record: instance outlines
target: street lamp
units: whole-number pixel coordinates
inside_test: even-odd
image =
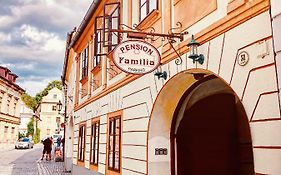
[[[59,99],[59,102],[57,104],[59,115],[60,113],[60,112],[62,109],[62,103]]]
[[[188,57],[193,60],[193,63],[197,62],[196,61],[202,65],[204,62],[204,55],[202,54],[198,55],[198,53],[197,49],[200,44],[194,39],[194,35],[193,34],[191,40],[187,45],[190,49],[190,55]]]

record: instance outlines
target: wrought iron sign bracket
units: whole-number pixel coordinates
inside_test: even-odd
[[[156,33],[154,28],[152,27],[141,29],[138,28],[136,24],[132,27],[130,27],[124,24],[120,24],[121,28],[120,26],[121,29],[110,29],[110,32],[116,33],[120,33],[121,34],[121,38],[123,38],[122,35],[126,33],[128,38],[141,39],[150,39],[153,41],[157,40],[161,36],[163,40],[167,39],[169,41],[175,42],[175,38],[179,39],[182,42],[184,38],[184,35],[187,35],[188,33],[187,31],[178,33],[174,32],[173,31],[173,30],[177,30],[182,28],[182,24],[179,22],[175,24],[178,27],[172,28],[168,31],[168,34],[158,33]],[[127,30],[123,29],[126,28],[127,28]],[[150,30],[148,33],[147,30]],[[156,39],[153,37],[157,37]]]

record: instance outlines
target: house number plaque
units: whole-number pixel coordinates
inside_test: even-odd
[[[242,51],[238,56],[238,63],[240,66],[244,66],[248,63],[249,59],[249,55],[246,51]]]

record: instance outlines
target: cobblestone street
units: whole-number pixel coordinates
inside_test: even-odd
[[[43,161],[40,160],[42,151],[42,145],[35,145],[33,149],[27,149],[17,150],[15,149],[7,151],[1,151],[0,154],[0,175],[70,175],[70,173],[65,173],[64,171],[64,167],[63,162],[55,162],[54,160],[50,161],[43,160]]]

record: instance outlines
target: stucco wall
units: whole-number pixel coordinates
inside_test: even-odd
[[[272,42],[272,34],[270,16],[269,12],[267,11],[236,27],[200,46],[199,50],[205,57],[205,61],[203,65],[193,64],[191,59],[187,58],[188,54],[182,55],[183,63],[178,66],[172,61],[162,66],[162,70],[168,73],[168,80],[159,80],[151,73],[143,76],[121,88],[97,100],[75,112],[74,141],[74,159],[73,163],[76,164],[77,152],[78,124],[82,121],[89,121],[89,119],[96,117],[100,117],[101,128],[100,129],[100,144],[99,167],[98,171],[103,174],[105,173],[106,155],[106,143],[107,113],[123,109],[123,114],[122,155],[122,174],[127,175],[147,173],[147,161],[149,162],[146,152],[149,141],[147,135],[149,123],[149,119],[155,101],[159,92],[167,82],[171,78],[182,71],[194,68],[198,68],[207,69],[223,79],[227,83],[231,86],[241,100],[245,108],[250,124],[254,149],[255,172],[260,173],[276,175],[281,174],[280,160],[281,154],[280,148],[281,144],[280,102],[278,98],[278,88]],[[243,50],[249,54],[249,62],[244,66],[238,65],[237,60],[238,56]],[[90,138],[89,133],[90,129],[87,127],[85,167],[89,167],[89,148]],[[159,171],[153,169],[152,174],[167,169],[167,164],[161,164],[161,158],[157,158],[155,162],[159,162],[158,166],[156,167]],[[170,125],[164,121],[159,121],[159,127],[166,128],[165,132],[169,132]],[[160,138],[163,144],[169,143],[169,138],[164,136]],[[149,133],[156,128],[150,128]],[[170,174],[166,171],[162,173]],[[163,159],[169,158],[164,156]]]

